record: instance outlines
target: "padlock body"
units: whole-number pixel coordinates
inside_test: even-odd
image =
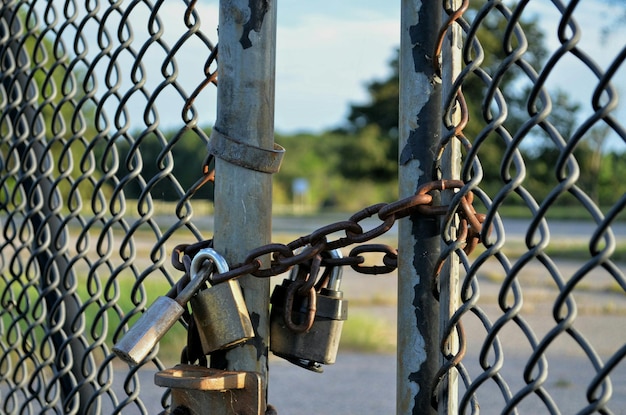
[[[265,399],[261,387],[261,376],[255,372],[242,372],[226,371],[198,366],[188,365],[176,365],[178,366],[157,373],[154,380],[156,385],[171,388],[172,408],[185,408],[190,415],[263,415],[265,411]]]
[[[313,325],[308,331],[301,333],[296,333],[290,330],[285,323],[283,315],[283,310],[287,288],[286,287],[294,281],[285,280],[282,285],[277,285],[272,294],[271,301],[272,307],[270,317],[270,350],[278,356],[290,359],[300,359],[325,364],[331,364],[335,363],[340,340],[343,323],[347,318],[348,301],[343,299],[341,291],[329,291],[322,289],[317,295],[317,310]],[[296,296],[292,313],[292,320],[296,325],[306,320],[307,312],[307,298]]]
[[[122,338],[113,348],[113,352],[123,360],[132,365],[138,365],[151,351],[165,334],[178,320],[184,314],[184,309],[177,301],[168,297],[162,296],[157,298],[151,306],[147,309]]]
[[[198,331],[204,354],[209,354],[217,350],[230,348],[247,340],[254,337],[254,332],[241,289],[238,282],[233,279],[213,286],[203,290],[199,291],[190,301],[194,318]]]

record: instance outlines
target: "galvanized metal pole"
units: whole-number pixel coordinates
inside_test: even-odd
[[[439,220],[416,214],[399,222],[398,301],[398,327],[397,414],[436,414],[436,410],[431,406],[431,386],[438,368],[439,306],[432,293],[431,280],[440,249]],[[406,197],[415,194],[419,185],[432,180],[433,161],[441,131],[441,82],[434,69],[433,55],[441,23],[441,3],[436,1],[403,0],[401,14],[400,87],[400,147],[399,151],[400,197]]]
[[[232,264],[242,262],[248,250],[270,242],[271,232],[272,177],[268,172],[254,170],[272,164],[266,160],[255,159],[255,152],[265,153],[270,159],[273,154],[275,68],[276,0],[220,0],[217,117],[210,146],[216,156],[215,211],[214,247]],[[255,371],[261,375],[264,395],[267,391],[269,328],[269,279],[262,279],[244,275],[239,279],[254,328],[256,337],[251,341],[226,353],[226,368],[230,370]]]
[[[444,332],[449,321],[460,305],[460,267],[457,255],[452,253],[441,270],[439,281],[440,299],[440,333]],[[453,88],[454,81],[461,71],[462,33],[459,25],[455,24],[448,29],[442,48],[441,66],[442,80],[442,95],[446,101],[454,99],[456,92]],[[452,368],[445,379],[438,397],[439,403],[439,413],[442,415],[458,413],[458,372]],[[458,140],[451,140],[446,147],[441,164],[442,174],[444,178],[460,179],[461,159],[460,144]],[[456,332],[445,341],[446,355],[455,355],[460,348]],[[454,112],[450,114],[450,123],[456,126],[460,122],[461,116],[459,107],[457,104]],[[457,10],[461,5],[462,0],[447,0],[447,7],[451,10]],[[458,227],[458,218],[455,218],[449,231],[451,238],[455,238]],[[445,192],[442,196],[442,204],[446,205],[450,203],[454,195],[450,192]],[[443,356],[440,361],[443,365]]]

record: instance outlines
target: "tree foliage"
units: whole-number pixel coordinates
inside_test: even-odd
[[[135,131],[127,134],[129,139],[103,143],[108,139],[95,130],[93,102],[83,99],[92,85],[71,62],[68,52],[41,36],[36,29],[25,43],[33,66],[33,79],[39,91],[38,102],[52,152],[59,162],[56,166],[59,175],[66,175],[67,148],[79,165],[97,165],[92,178],[106,176],[114,163],[117,178],[128,177],[124,190],[126,197],[137,198],[149,190],[153,198],[176,200],[199,179],[206,152],[205,142],[193,131],[168,130]],[[274,196],[277,203],[290,203],[294,198],[292,186],[295,180],[306,179],[309,184],[307,202],[313,205],[351,209],[382,201],[390,201],[397,196],[399,89],[399,50],[389,63],[390,74],[382,79],[374,79],[365,86],[370,97],[366,102],[352,104],[344,127],[316,134],[277,135],[276,139],[287,151],[280,173],[274,176]],[[477,38],[483,51],[480,72],[469,74],[462,87],[469,107],[469,123],[463,132],[479,145],[478,156],[485,171],[481,187],[493,196],[503,185],[502,160],[509,137],[489,132],[487,126],[500,109],[492,102],[484,101],[494,80],[506,103],[507,116],[502,127],[512,135],[529,121],[529,108],[537,104],[527,102],[532,86],[527,69],[541,67],[548,56],[543,42],[544,36],[535,21],[522,22],[524,37],[518,34],[505,42],[506,20],[496,13],[481,14],[474,4],[465,17],[469,20],[482,19]],[[520,149],[525,162],[526,176],[523,184],[537,200],[543,199],[558,182],[554,168],[560,157],[558,141],[572,136],[578,107],[564,92],[556,91],[552,96],[552,108],[547,120],[562,138],[556,137],[537,127],[531,130]],[[582,174],[577,184],[599,203],[612,203],[626,185],[617,178],[624,168],[619,155],[600,151],[608,131],[596,127],[576,148],[575,155]],[[524,64],[513,63],[503,70],[510,63],[511,49],[524,47]],[[66,192],[81,172],[71,172],[61,190]],[[196,197],[212,198],[212,186],[204,186]],[[97,137],[102,143],[91,142],[87,137]],[[478,58],[475,49],[468,59]],[[621,0],[603,0],[617,5]],[[91,188],[83,186],[87,195]],[[210,127],[203,134],[210,135]]]
[[[481,19],[476,37],[482,49],[480,69],[464,79],[463,90],[469,110],[469,122],[464,131],[465,135],[476,142],[478,157],[483,167],[482,189],[493,196],[507,182],[503,176],[503,156],[510,141],[528,122],[532,115],[544,109],[541,102],[529,102],[530,91],[534,87],[529,67],[539,72],[547,57],[547,51],[544,44],[544,35],[536,21],[522,21],[520,31],[514,32],[510,39],[505,36],[508,22],[498,13],[482,13],[474,4],[465,16],[470,20]],[[521,154],[526,162],[524,186],[540,201],[558,184],[557,175],[554,168],[560,155],[559,143],[572,137],[579,107],[564,91],[556,90],[550,97],[552,107],[545,120],[553,129],[548,132],[536,126],[527,132],[520,148]],[[388,78],[374,80],[367,85],[369,99],[365,104],[352,104],[345,130],[358,136],[375,127],[380,131],[380,139],[390,145],[376,145],[385,148],[397,148],[399,103],[399,62],[397,54],[390,62],[392,73]],[[615,199],[609,194],[601,194],[598,178],[603,176],[604,164],[597,161],[603,157],[590,138],[582,141],[574,151],[583,173],[577,184],[599,202],[610,203]],[[486,100],[495,82],[505,106],[506,116],[502,126],[506,134],[495,134],[489,125],[502,110],[494,102]],[[523,61],[511,61],[511,52],[517,49],[523,53]],[[389,152],[389,157],[395,160],[397,153]],[[470,59],[479,58],[475,50]],[[509,174],[514,175],[519,172],[510,170]],[[519,167],[509,166],[514,170]]]

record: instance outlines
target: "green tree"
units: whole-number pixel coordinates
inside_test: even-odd
[[[481,19],[476,38],[482,49],[480,71],[473,72],[464,80],[463,91],[469,108],[469,123],[463,132],[473,141],[477,141],[478,156],[484,169],[482,187],[491,195],[502,187],[501,166],[508,139],[503,135],[493,133],[487,126],[498,114],[501,109],[493,102],[484,101],[489,95],[489,89],[496,85],[506,104],[507,116],[502,126],[513,135],[530,117],[528,110],[528,97],[533,85],[527,71],[529,67],[540,69],[548,54],[544,45],[544,36],[537,22],[526,20],[522,22],[523,36],[517,31],[507,41],[505,36],[509,22],[497,11],[484,14],[479,13],[477,3],[473,3],[465,17],[470,21]],[[397,54],[390,62],[391,74],[388,78],[374,80],[367,85],[369,96],[367,103],[351,105],[345,130],[358,136],[376,126],[380,132],[378,148],[389,149],[387,156],[396,163],[397,157],[399,101],[399,63]],[[541,179],[527,178],[526,184],[532,192],[545,193],[545,176],[550,174],[545,153],[554,146],[550,137],[538,128],[534,128],[523,142],[522,150],[533,158],[533,162],[541,164],[533,174],[541,173]],[[565,138],[571,133],[578,108],[564,92],[558,91],[552,98],[553,108],[547,119]],[[514,50],[522,53],[523,62],[517,60],[508,68]],[[542,103],[533,103],[537,110],[541,110]],[[470,59],[478,59],[474,50]]]
[[[50,31],[43,27],[36,14],[20,10],[12,12],[9,6],[4,17],[10,24],[2,51],[2,60],[11,63],[0,77],[6,95],[4,105],[0,109],[0,135],[11,136],[15,140],[24,140],[23,145],[6,139],[0,148],[0,152],[6,157],[18,148],[22,151],[34,151],[41,158],[38,162],[40,166],[47,166],[55,191],[68,206],[79,206],[81,196],[90,195],[95,191],[95,183],[100,175],[89,148],[91,144],[86,137],[95,136],[94,120],[94,105],[87,97],[94,86],[92,80],[86,78],[86,72],[80,68],[81,59],[72,55],[62,41],[54,38]],[[10,174],[8,180],[13,180]]]
[[[137,198],[148,190],[152,197],[160,200],[175,201],[179,200],[203,176],[203,163],[207,155],[206,142],[200,138],[198,132],[191,130],[183,130],[173,129],[164,132],[154,131],[147,133],[136,131],[131,134],[135,140],[132,146],[127,140],[116,143],[119,153],[119,158],[122,162],[117,174],[118,177],[134,177],[125,187],[126,197]],[[198,190],[194,198],[213,200],[213,184],[207,183]],[[206,136],[210,136],[210,128],[206,128],[203,132]]]
[[[361,105],[355,104],[351,105],[350,112],[348,116],[348,131],[357,132],[373,125],[377,126],[381,133],[391,138],[397,138],[398,134],[398,124],[399,120],[398,116],[399,98],[399,50],[396,48],[395,55],[389,63],[391,71],[391,75],[387,78],[383,80],[373,80],[366,86],[370,97],[369,102]]]

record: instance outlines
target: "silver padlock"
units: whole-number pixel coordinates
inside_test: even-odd
[[[231,348],[255,336],[254,331],[239,283],[232,279],[199,291],[190,301],[193,315],[199,335],[203,353],[207,355],[214,351]],[[228,265],[224,259],[212,249],[203,249],[196,255],[207,255],[216,264],[218,274],[229,271]]]
[[[148,309],[142,315],[122,338],[113,348],[113,352],[119,357],[131,365],[138,365],[145,358],[161,339],[181,317],[185,311],[186,304],[192,297],[205,283],[212,272],[212,265],[202,267],[208,257],[195,255],[191,265],[190,281],[183,289],[175,299],[165,296],[158,297]]]
[[[290,317],[285,311],[285,305],[290,288],[298,271],[294,266],[289,279],[284,280],[282,284],[275,287],[270,301],[272,305],[270,320],[270,349],[274,354],[300,366],[316,372],[323,372],[321,364],[334,364],[336,359],[343,323],[347,318],[348,301],[343,299],[343,294],[340,290],[342,275],[342,267],[333,267],[327,286],[315,294],[316,310],[314,319],[310,329],[303,331],[295,331],[290,328],[291,324],[285,321],[285,317],[290,318],[296,325],[307,319],[311,298],[307,297],[299,297],[297,302],[294,302]],[[342,258],[339,250],[328,251],[332,258]]]

